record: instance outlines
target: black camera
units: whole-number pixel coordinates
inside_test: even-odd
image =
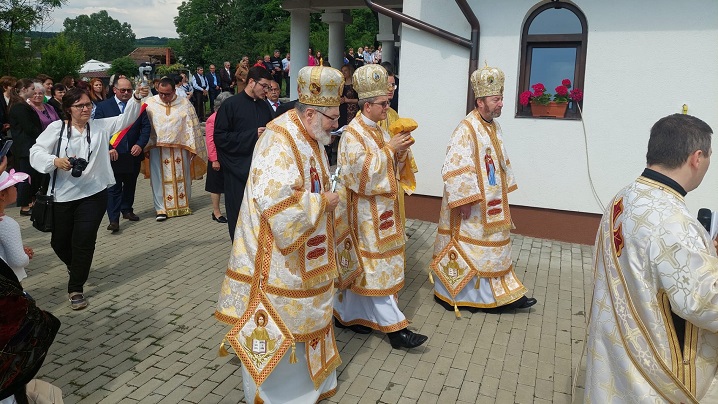
[[[82,173],[86,168],[89,162],[83,158],[68,157],[69,162],[72,166],[71,175],[74,177],[81,177]]]

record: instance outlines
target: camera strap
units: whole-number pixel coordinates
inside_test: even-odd
[[[66,125],[66,123],[63,119],[61,129],[59,133],[58,143],[56,148],[56,152],[55,155],[59,157],[59,152],[61,144],[63,131]],[[51,195],[54,194],[57,173],[57,169],[56,167],[53,174],[52,187],[51,192],[47,195]]]
[[[87,162],[89,163],[90,157],[92,152],[91,149],[90,125],[91,124],[88,123],[90,122],[86,123],[86,140],[88,144]],[[67,157],[67,148],[69,145],[71,133],[71,125],[68,125],[67,130],[67,144],[65,149],[66,155]],[[58,154],[59,152],[59,145],[58,147]],[[63,125],[64,127],[64,123],[63,121]],[[62,135],[62,131],[61,129],[61,133]]]

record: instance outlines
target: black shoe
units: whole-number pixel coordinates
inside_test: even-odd
[[[131,221],[139,221],[140,219],[139,217],[132,212],[127,212],[129,213],[124,213],[122,214],[123,218],[128,220]]]
[[[227,219],[223,216],[221,215],[218,217],[215,216],[213,212],[212,215],[212,220],[216,221],[220,223],[227,223]]]
[[[166,220],[167,219],[167,215],[165,214],[157,214],[156,219],[157,222],[161,222]]]
[[[390,333],[387,334],[389,338],[392,348],[397,349],[402,347],[407,348],[412,348],[417,347],[421,345],[427,341],[428,337],[424,335],[412,332],[406,328],[399,331]]]
[[[334,324],[337,328],[348,329],[358,334],[370,334],[373,330],[369,327],[368,327],[358,324],[347,326],[343,324],[340,322],[335,318],[334,320]]]
[[[115,233],[119,231],[120,227],[119,228],[119,223],[115,222],[111,222],[107,227],[107,230],[109,230],[113,233]]]
[[[32,212],[32,208],[31,208],[27,210],[20,210],[20,215],[23,216],[31,216]]]
[[[518,300],[506,306],[511,306],[507,308],[520,309],[524,309],[529,308],[537,303],[537,299],[533,298],[527,298],[525,295]]]
[[[454,311],[454,307],[448,303],[439,298],[438,296],[434,295],[434,299],[436,303],[437,303],[441,306],[448,311]]]

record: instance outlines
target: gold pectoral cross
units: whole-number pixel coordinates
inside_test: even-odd
[[[166,109],[166,116],[170,116],[171,104],[167,104],[165,105]]]

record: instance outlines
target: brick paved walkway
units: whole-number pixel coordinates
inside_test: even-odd
[[[32,229],[28,219],[20,216],[17,207],[7,212],[21,223],[25,243],[36,250],[23,286],[45,308],[62,320],[62,327],[38,377],[62,387],[66,403],[244,403],[240,371],[235,360],[217,357],[217,347],[227,329],[212,317],[230,249],[227,227],[210,220],[211,203],[202,181],[194,182],[192,202],[193,215],[155,223],[148,180],[139,180],[135,212],[143,219],[138,222],[121,221],[121,232],[113,234],[106,230],[106,218],[101,227],[93,267],[85,290],[91,306],[79,313],[69,309],[66,291],[67,273],[49,246],[49,235]],[[414,329],[430,337],[425,346],[409,351],[392,349],[383,334],[357,335],[345,329],[336,334],[343,362],[338,371],[338,393],[326,402],[337,403],[571,403],[571,370],[576,367],[585,335],[586,296],[590,295],[591,247],[516,236],[513,245],[516,272],[539,303],[529,311],[496,315],[463,312],[460,320],[434,303],[426,273],[436,230],[436,224],[409,220],[406,285],[399,295],[399,302]]]

